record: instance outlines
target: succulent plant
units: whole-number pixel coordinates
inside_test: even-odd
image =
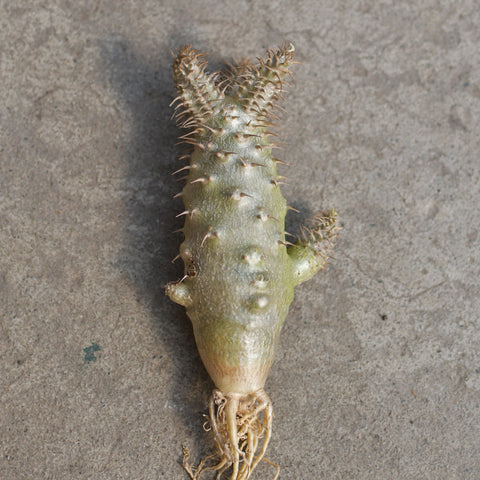
[[[192,323],[197,346],[204,364],[216,387],[210,401],[209,426],[213,433],[217,452],[194,467],[189,463],[186,449],[184,464],[191,477],[197,480],[205,470],[215,470],[219,476],[230,467],[232,480],[246,480],[264,456],[271,435],[272,421],[272,404],[264,390],[265,381],[272,364],[280,332],[294,294],[294,286],[307,280],[325,266],[338,230],[334,209],[315,216],[308,227],[304,227],[294,244],[286,241],[285,220],[288,206],[280,190],[284,177],[277,174],[277,165],[286,163],[272,156],[273,149],[279,145],[272,141],[277,104],[291,75],[290,68],[294,61],[294,47],[286,44],[255,64],[244,61],[221,73],[206,74],[204,56],[190,46],[181,47],[173,65],[173,74],[178,92],[176,111],[180,126],[189,130],[180,140],[193,146],[189,164],[175,172],[186,172],[186,183],[180,194],[186,207],[178,216],[185,216],[184,236],[179,255],[185,263],[185,274],[181,280],[167,284],[166,293],[175,302],[184,306]]]

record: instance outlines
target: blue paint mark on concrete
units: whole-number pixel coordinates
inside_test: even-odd
[[[97,352],[101,350],[100,346],[96,343],[92,343],[91,345],[85,348],[83,348],[84,354],[84,362],[87,363],[96,362],[97,358],[94,353]]]

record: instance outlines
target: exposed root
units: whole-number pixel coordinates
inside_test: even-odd
[[[279,467],[264,457],[272,432],[273,411],[271,402],[265,391],[262,389],[254,393],[247,395],[232,393],[225,394],[215,389],[209,403],[209,420],[205,428],[213,432],[217,453],[204,458],[196,468],[189,463],[190,451],[184,446],[183,466],[193,480],[199,480],[203,473],[209,471],[216,472],[216,480],[220,480],[227,469],[231,469],[230,480],[248,480],[253,471],[262,460],[276,468],[276,473],[273,480],[278,479]]]

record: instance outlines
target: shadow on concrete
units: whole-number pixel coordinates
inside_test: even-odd
[[[124,153],[129,166],[124,181],[124,203],[126,215],[123,252],[117,263],[118,269],[129,277],[135,287],[139,300],[151,310],[151,317],[158,333],[158,340],[169,357],[168,361],[173,367],[175,379],[164,382],[173,385],[169,400],[194,438],[205,433],[200,428],[202,421],[200,413],[204,413],[213,385],[202,364],[195,345],[192,328],[184,309],[171,302],[164,294],[164,287],[169,281],[178,279],[184,274],[181,259],[174,264],[170,261],[177,255],[182,235],[173,231],[183,226],[183,219],[174,218],[182,207],[181,201],[172,199],[182,186],[170,174],[181,166],[178,158],[180,151],[175,145],[178,141],[179,131],[171,118],[172,110],[169,105],[175,95],[171,74],[172,57],[168,46],[147,59],[138,55],[125,39],[118,37],[102,40],[101,48],[109,83],[116,91],[126,111],[131,117],[131,140]],[[172,50],[183,42],[172,44]]]

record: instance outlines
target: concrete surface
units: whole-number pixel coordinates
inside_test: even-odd
[[[172,49],[190,41],[207,53],[214,68],[233,57],[254,57],[288,39],[295,43],[302,66],[295,68],[296,84],[288,96],[281,134],[288,145],[281,157],[295,165],[287,171],[292,183],[283,192],[305,217],[314,209],[336,206],[344,227],[335,259],[326,271],[298,289],[267,386],[275,408],[274,434],[268,456],[281,466],[281,480],[480,479],[480,158],[480,12],[477,1],[221,1],[2,1],[0,20],[0,283],[0,479],[186,479],[180,463],[182,442],[191,447],[197,457],[209,450],[209,436],[202,432],[203,415],[212,385],[199,360],[185,312],[163,296],[163,285],[180,274],[181,263],[170,264],[177,251],[180,201],[171,199],[179,187],[169,174],[178,167],[177,132],[168,106],[174,95],[170,69]],[[265,464],[254,479],[272,479],[272,469]],[[299,220],[292,213],[288,228],[295,229]]]

